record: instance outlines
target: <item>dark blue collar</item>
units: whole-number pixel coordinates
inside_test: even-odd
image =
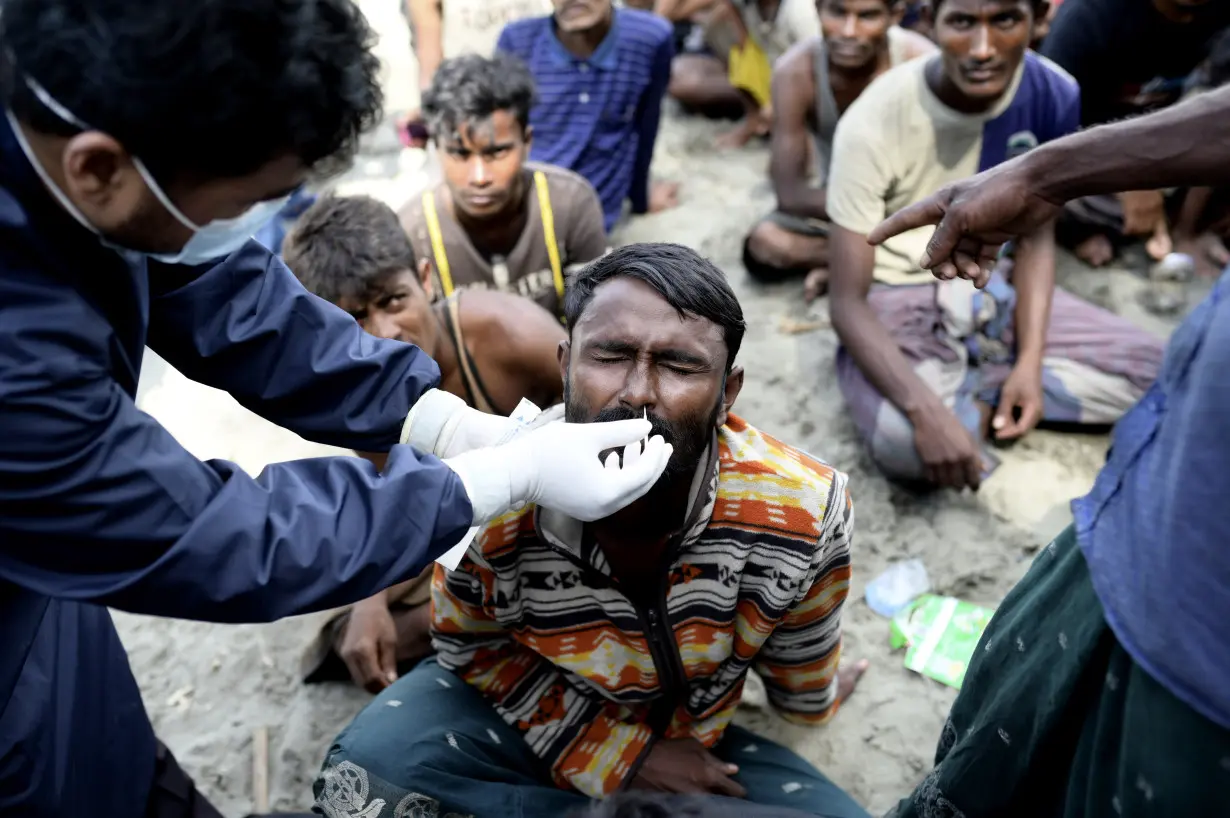
[[[612,27],[589,59],[581,59],[567,50],[557,38],[554,17],[549,18],[549,25],[547,30],[549,42],[548,50],[553,62],[562,67],[574,67],[584,63],[605,71],[614,71],[618,65],[616,45],[622,13],[619,8],[612,8]]]

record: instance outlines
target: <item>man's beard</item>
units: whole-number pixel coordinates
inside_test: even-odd
[[[674,421],[669,421],[652,413],[647,416],[652,428],[649,436],[659,435],[674,448],[664,473],[656,485],[662,486],[685,475],[690,477],[708,451],[724,397],[725,381],[713,409],[703,416],[693,415]],[[570,388],[570,379],[566,377],[564,385],[565,421],[576,423],[602,422],[645,418],[645,410],[621,406],[610,407],[595,414],[583,400],[572,395]],[[611,450],[602,453],[603,462],[609,455]]]

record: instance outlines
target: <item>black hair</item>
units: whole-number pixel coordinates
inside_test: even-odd
[[[680,315],[704,318],[722,326],[728,354],[726,368],[729,373],[739,351],[746,327],[741,307],[723,272],[692,249],[674,243],[637,243],[621,247],[594,261],[576,273],[568,285],[564,301],[564,312],[569,328],[575,327],[599,286],[613,278],[628,277],[642,281],[654,288]]]
[[[284,240],[282,251],[285,262],[307,290],[334,304],[345,298],[362,298],[387,275],[408,270],[416,272],[416,261],[413,247],[396,214],[388,205],[369,196],[341,196],[329,195],[318,199],[296,222]]]
[[[429,130],[435,139],[450,138],[464,123],[484,121],[498,111],[511,111],[523,132],[528,125],[529,115],[535,96],[534,80],[527,66],[518,58],[508,54],[500,53],[491,58],[470,54],[443,61],[437,69],[430,87],[422,96],[422,109]]]
[[[4,0],[0,23],[0,93],[16,115],[39,132],[71,137],[81,129],[65,122],[36,98],[24,78],[30,77],[81,121],[116,138],[158,177],[231,178],[247,175],[281,156],[292,155],[319,174],[337,171],[354,157],[360,133],[379,121],[382,106],[378,60],[371,51],[375,36],[352,0],[13,0]]]
[[[1029,5],[1035,21],[1040,17],[1043,7],[1048,5],[1055,0],[1026,0],[1028,6]],[[937,15],[944,0],[929,0],[930,12],[934,18]]]

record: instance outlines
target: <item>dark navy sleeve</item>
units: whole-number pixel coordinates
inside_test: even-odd
[[[639,214],[647,212],[649,207],[650,169],[659,128],[663,100],[670,81],[672,63],[674,55],[674,44],[668,27],[664,26],[667,32],[658,45],[653,58],[650,82],[641,98],[637,111],[638,132],[637,150],[629,194],[632,212]]]
[[[244,406],[276,424],[319,443],[371,451],[387,451],[397,441],[408,410],[423,392],[437,385],[440,371],[432,359],[412,345],[369,336],[346,312],[306,291],[281,260],[254,241],[183,287],[151,300],[148,345],[190,379],[229,392]],[[149,274],[154,280],[163,272],[153,264]]]
[[[384,475],[359,458],[321,458],[271,465],[255,479],[230,462],[197,460],[154,420],[139,410],[109,369],[117,353],[110,327],[72,291],[31,270],[4,268],[0,286],[5,322],[0,328],[0,578],[40,593],[150,614],[226,622],[264,621],[353,602],[416,574],[464,535],[473,514],[460,479],[440,461],[394,445]],[[412,347],[376,343],[348,330],[353,322],[291,287],[281,264],[251,270],[233,260],[190,285],[215,313],[190,307],[181,290],[157,307],[160,348],[192,377],[235,388],[250,406],[322,440],[387,447],[417,391],[434,381],[435,369]],[[244,389],[245,378],[268,378],[259,388]],[[310,378],[318,377],[323,393],[312,394]],[[203,361],[188,365],[194,343]],[[222,296],[229,291],[237,298],[230,307]],[[230,342],[207,340],[216,331]]]

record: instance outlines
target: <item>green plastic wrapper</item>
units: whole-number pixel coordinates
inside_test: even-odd
[[[907,648],[904,663],[908,669],[960,690],[969,663],[980,639],[994,612],[990,609],[951,597],[927,594],[917,598],[894,616],[890,625],[890,644],[893,649]]]

